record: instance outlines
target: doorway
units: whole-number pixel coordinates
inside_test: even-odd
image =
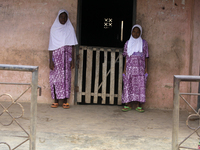
[[[121,105],[122,85],[123,59],[122,53],[125,42],[129,39],[132,26],[135,22],[136,10],[136,0],[103,0],[99,1],[89,0],[79,0],[78,11],[77,31],[77,35],[79,43],[79,47],[77,49],[77,53],[78,67],[76,67],[75,84],[75,99],[78,103],[101,104],[110,104]]]
[[[134,14],[133,11],[135,2],[132,0],[101,0],[97,1],[91,0],[82,0],[82,5],[80,13],[81,13],[81,22],[80,45],[94,46],[109,47],[115,47],[119,48],[120,47],[122,48],[125,42],[129,39],[130,35],[130,31],[133,23],[133,19]]]

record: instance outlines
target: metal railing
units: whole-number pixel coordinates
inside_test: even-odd
[[[11,95],[8,94],[4,94],[0,95],[0,97],[4,96],[8,96],[11,98],[12,102],[8,107],[4,107],[0,102],[0,106],[4,109],[2,110],[4,111],[0,112],[0,118],[2,114],[7,113],[12,119],[12,120],[11,123],[7,124],[2,124],[1,122],[2,125],[7,126],[11,124],[12,124],[12,122],[16,122],[23,130],[27,135],[26,138],[26,140],[16,146],[12,149],[11,148],[9,144],[5,142],[1,142],[0,140],[0,145],[2,144],[6,145],[9,149],[10,150],[13,150],[17,148],[27,141],[29,140],[29,150],[36,150],[36,127],[37,109],[37,91],[38,87],[40,90],[39,94],[41,95],[41,87],[38,86],[38,66],[28,66],[16,65],[12,65],[0,64],[0,70],[17,71],[32,72],[32,82],[30,83],[9,83],[1,82],[0,84],[22,85],[29,85],[29,86],[19,97],[14,100]],[[17,120],[19,118],[23,116],[24,111],[23,106],[19,103],[17,101],[23,94],[27,92],[31,87],[31,95],[30,114],[30,134],[21,126]],[[10,112],[9,114],[9,109],[13,104],[17,104],[21,107],[22,111],[22,115],[17,117],[12,116]]]
[[[174,104],[173,115],[173,122],[172,139],[172,150],[178,150],[181,148],[186,149],[190,149],[196,150],[198,149],[192,148],[181,146],[185,141],[195,133],[196,133],[199,138],[200,136],[197,131],[200,127],[199,125],[197,128],[193,128],[189,126],[188,121],[189,121],[191,117],[200,117],[200,110],[196,111],[182,95],[200,95],[199,93],[180,93],[179,90],[180,83],[181,81],[192,82],[200,82],[200,76],[191,76],[179,75],[175,75],[174,78],[174,95],[173,100]],[[195,114],[189,115],[186,121],[186,125],[187,125],[189,129],[193,130],[193,132],[189,135],[181,142],[180,143],[178,142],[179,132],[179,103],[180,97],[184,100],[189,107],[195,112]]]

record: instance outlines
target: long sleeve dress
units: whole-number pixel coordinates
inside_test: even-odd
[[[148,52],[148,44],[144,39],[143,42],[143,51],[141,52],[135,52],[130,56],[128,56],[127,51],[128,40],[125,44],[124,49],[123,56],[126,57],[126,75],[123,76],[123,80],[124,86],[123,85],[122,103],[126,103],[134,101],[138,101],[139,102],[144,103],[146,98],[145,97],[146,85],[145,70],[145,58],[149,57]]]

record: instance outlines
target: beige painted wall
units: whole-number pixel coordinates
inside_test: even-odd
[[[195,6],[194,12],[193,10],[194,4],[194,0],[139,0],[137,4],[137,23],[142,25],[143,29],[143,37],[148,41],[149,45],[149,78],[147,86],[147,102],[145,105],[146,107],[157,108],[173,108],[173,75],[198,75],[198,73],[192,69],[197,67],[195,64],[197,60],[195,56],[198,51],[197,45],[192,48],[192,44],[198,44],[198,40],[193,41],[198,35],[198,33],[194,35],[194,37],[192,40],[193,33],[197,30],[197,25],[200,21],[200,20],[197,16],[198,10],[199,7]],[[191,92],[190,87],[191,87],[189,83],[181,83],[181,92]],[[196,22],[197,22],[193,32],[193,18],[197,19]],[[181,101],[181,107],[186,109],[186,105]],[[196,102],[192,101],[193,105],[196,106]],[[197,91],[196,86],[193,91]],[[192,58],[194,54],[195,59]],[[197,0],[196,3],[200,3]],[[186,97],[189,99],[191,97]],[[191,73],[191,69],[193,70]]]
[[[77,13],[77,0],[13,0],[0,0],[0,35],[1,55],[0,64],[32,65],[39,66],[39,80],[38,84],[42,87],[42,96],[38,98],[38,102],[43,103],[49,103],[53,102],[50,94],[49,77],[49,66],[48,61],[49,57],[48,51],[48,47],[50,28],[56,18],[57,14],[60,9],[65,9],[69,11],[69,17],[74,27],[76,27]],[[5,72],[1,71],[0,82],[29,82],[30,84],[31,75],[30,73],[14,72]],[[15,87],[11,86],[1,86],[1,93],[5,92],[9,92],[15,97],[21,92],[26,88],[22,86]],[[26,94],[19,100],[25,101],[29,101],[31,95]],[[72,103],[73,97],[74,96],[73,89],[73,83],[72,86],[72,91],[71,98],[70,102]],[[72,84],[74,79],[72,75]],[[73,72],[74,75],[74,69]]]
[[[198,75],[199,71],[199,54],[198,50],[200,46],[199,39],[199,32],[200,17],[198,11],[200,4],[199,0],[138,0],[137,5],[137,23],[142,25],[143,29],[143,37],[149,44],[149,77],[147,87],[147,101],[144,107],[151,108],[171,109],[173,106],[173,75]],[[50,95],[49,80],[48,53],[47,49],[48,45],[50,27],[54,21],[59,9],[65,8],[69,11],[69,17],[74,27],[76,27],[77,7],[77,0],[13,0],[2,0],[0,3],[0,20],[1,24],[0,29],[0,35],[1,55],[0,64],[8,64],[31,65],[39,66],[39,84],[42,88],[42,96],[37,98],[39,103],[49,103],[53,102]],[[30,82],[31,77],[31,73],[7,72],[0,71],[0,82]],[[10,92],[15,98],[17,95],[16,91],[22,92],[25,87],[1,86],[1,92]],[[194,84],[184,83],[181,86],[181,92],[188,92],[192,91],[197,92],[198,86]],[[30,98],[30,92],[20,99],[27,102]],[[73,83],[72,86],[72,92],[70,102],[72,105],[74,96],[73,89]],[[195,98],[193,98],[192,102],[195,107],[196,105]],[[186,108],[185,104],[181,103],[181,108]],[[71,76],[74,77],[74,69]],[[72,78],[72,83],[74,82],[74,78]]]
[[[191,68],[191,74],[194,75],[200,75],[200,68],[199,70],[200,64],[200,32],[200,15],[199,10],[200,6],[200,2],[199,0],[195,0],[194,2],[193,17],[192,27],[191,29],[193,30],[192,39],[192,46],[191,44],[192,51]],[[198,92],[198,89],[199,83],[192,83],[191,86],[191,92],[196,93]],[[192,96],[191,99],[190,103],[194,106],[196,106],[196,102],[197,98],[196,96]]]

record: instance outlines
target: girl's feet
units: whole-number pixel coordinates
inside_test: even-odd
[[[143,107],[137,107],[136,110],[137,111],[141,113],[143,113],[145,111],[141,108]]]
[[[63,103],[63,108],[65,109],[69,109],[70,108],[69,103]]]
[[[131,109],[129,106],[123,106],[125,107],[121,110],[125,112],[132,110]]]
[[[58,103],[52,103],[51,107],[53,108],[57,108],[58,107]]]

